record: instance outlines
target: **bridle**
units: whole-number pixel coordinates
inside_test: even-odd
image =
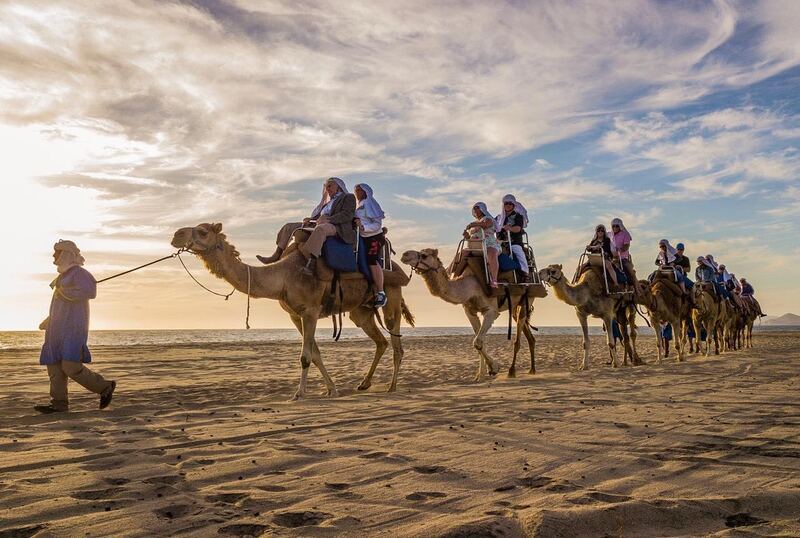
[[[418,274],[422,275],[430,271],[435,271],[439,269],[439,267],[432,267],[425,262],[422,261],[421,255],[418,259],[417,263],[413,265],[409,264],[412,269],[412,271]],[[425,268],[420,268],[421,263],[425,263]]]

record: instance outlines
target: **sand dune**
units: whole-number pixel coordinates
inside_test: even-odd
[[[96,368],[120,383],[111,409],[98,412],[96,398],[73,386],[72,412],[64,417],[32,415],[30,405],[47,399],[46,376],[33,353],[0,352],[0,536],[308,535],[483,536],[725,536],[800,535],[800,402],[797,398],[798,333],[758,334],[755,349],[713,358],[613,370],[607,366],[601,339],[593,341],[592,371],[573,373],[580,347],[578,337],[539,337],[537,374],[477,384],[470,381],[477,364],[466,337],[408,338],[398,393],[386,395],[380,382],[368,393],[354,392],[372,353],[365,342],[322,343],[323,358],[344,396],[289,403],[300,371],[296,344],[96,348]],[[489,344],[507,366],[510,347],[501,336],[492,336]],[[375,378],[384,383],[389,380],[390,360],[384,362]],[[320,377],[312,368],[310,392],[322,393]],[[655,356],[652,338],[645,338],[646,358]]]

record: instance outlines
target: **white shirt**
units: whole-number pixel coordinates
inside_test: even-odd
[[[366,210],[363,206],[356,209],[355,216],[361,220],[360,230],[361,236],[366,237],[374,236],[382,232],[382,220],[384,219],[373,217],[368,217],[366,214]]]
[[[321,215],[324,215],[329,216],[331,213],[332,205],[337,198],[343,193],[340,191],[330,199],[328,203],[324,206],[320,212]]]

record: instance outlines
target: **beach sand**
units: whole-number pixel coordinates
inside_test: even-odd
[[[756,334],[755,348],[706,359],[694,356],[680,365],[672,358],[656,366],[653,336],[639,341],[647,366],[616,369],[607,366],[604,339],[594,337],[591,370],[576,373],[581,340],[573,336],[542,336],[537,341],[537,374],[472,383],[477,361],[466,337],[405,338],[406,353],[397,394],[382,393],[391,371],[391,356],[384,357],[370,393],[354,391],[370,362],[371,346],[365,341],[330,342],[328,333],[320,336],[323,358],[343,396],[324,399],[320,375],[311,367],[308,401],[289,402],[299,378],[299,344],[107,347],[94,349],[94,369],[119,382],[111,408],[99,412],[95,396],[72,384],[72,412],[65,416],[35,416],[30,405],[48,400],[47,377],[34,352],[0,352],[0,536],[52,536],[271,535],[284,536],[723,536],[800,535],[800,381],[800,333]],[[500,335],[490,337],[488,346],[507,368],[511,345]],[[517,370],[528,372],[527,352]]]

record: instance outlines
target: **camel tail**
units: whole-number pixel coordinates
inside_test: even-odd
[[[412,314],[404,300],[401,300],[401,308],[403,317],[410,326],[413,327],[415,326],[415,319],[413,314]]]

